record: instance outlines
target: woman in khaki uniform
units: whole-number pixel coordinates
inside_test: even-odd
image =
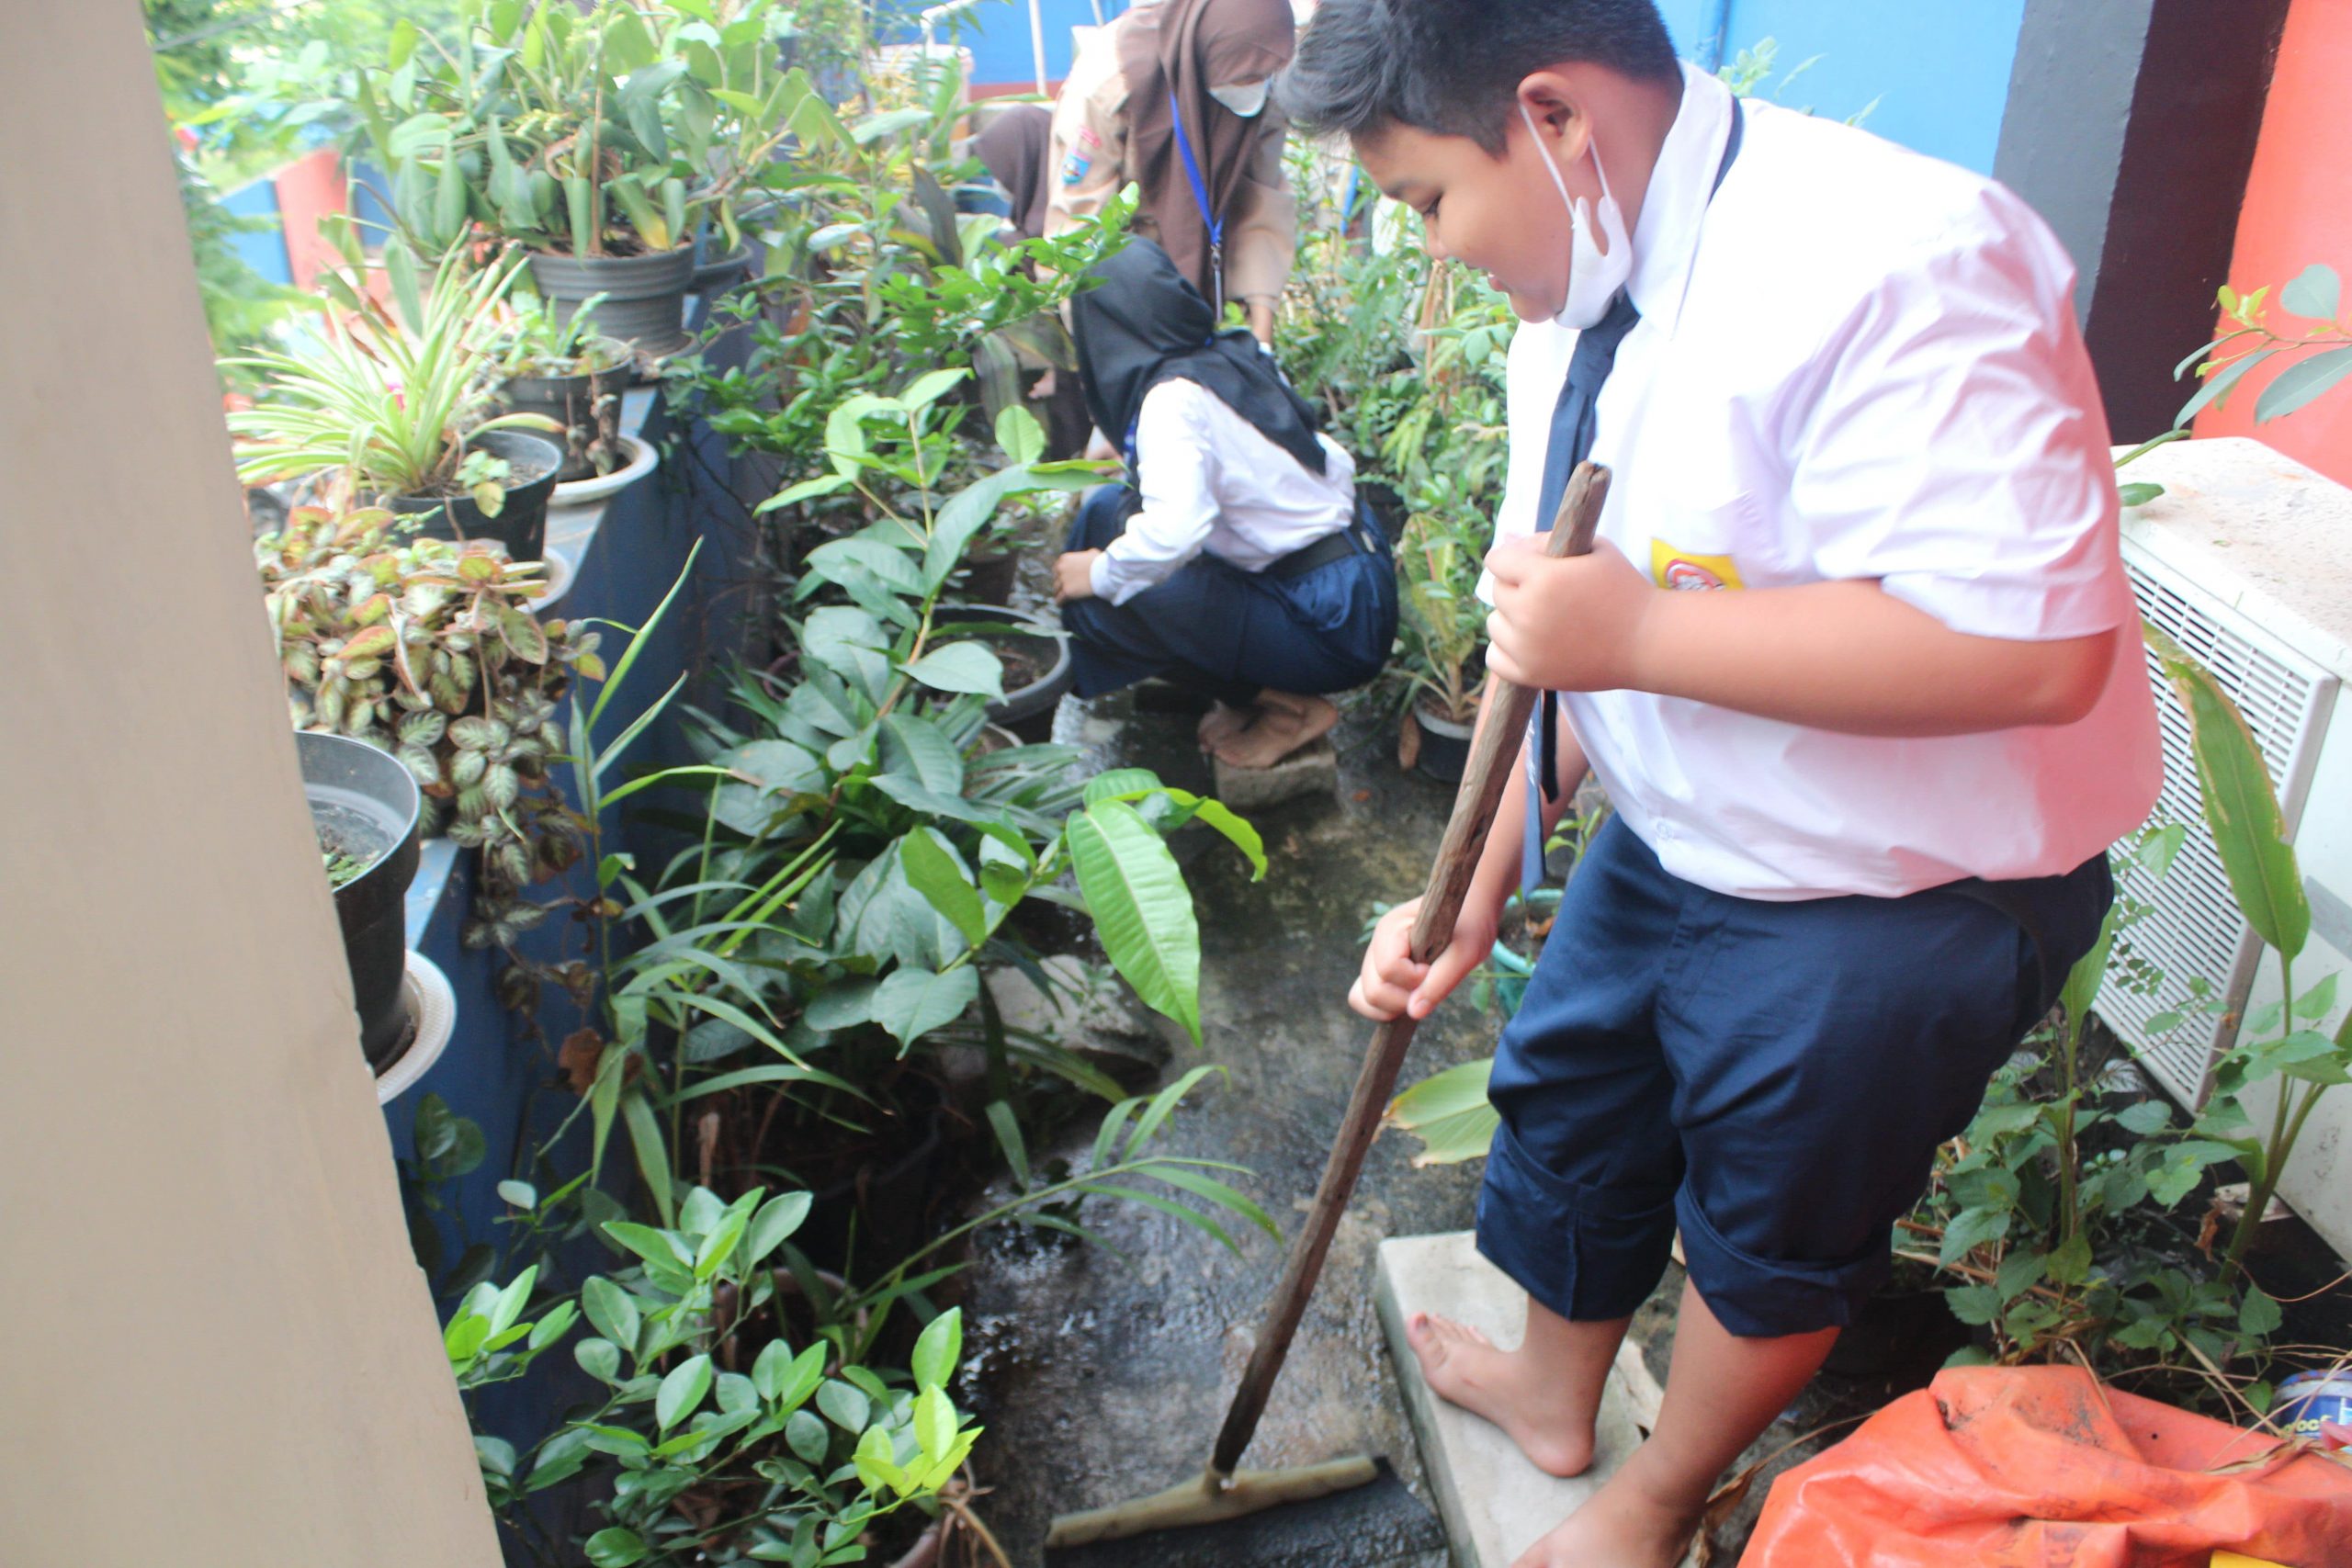
[[[1271,100],[1270,82],[1292,57],[1295,26],[1289,0],[1145,0],[1096,31],[1079,54],[1054,110],[1046,232],[1064,231],[1132,181],[1141,187],[1135,231],[1156,240],[1206,299],[1244,305],[1251,331],[1262,344],[1272,342],[1275,310],[1292,265],[1296,235],[1296,209],[1282,158],[1287,124]]]

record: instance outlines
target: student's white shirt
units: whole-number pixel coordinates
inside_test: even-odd
[[[1326,472],[1315,475],[1204,386],[1176,378],[1155,385],[1143,398],[1136,424],[1136,485],[1143,504],[1091,570],[1094,593],[1118,604],[1166,580],[1204,550],[1251,573],[1350,525],[1354,517],[1353,459],[1327,436],[1317,436],[1326,455]]]
[[[2122,628],[2105,694],[2080,723],[1927,739],[1845,736],[1673,697],[1623,691],[1564,695],[1577,736],[1618,808],[1676,875],[1729,895],[1783,900],[1844,894],[1897,896],[1973,875],[2002,880],[2068,872],[2142,824],[2162,783],[2157,729],[2136,614],[2119,553],[2118,503],[2100,395],[2072,311],[2072,265],[2040,218],[2001,186],[1846,126],[1751,102],[1742,152],[1710,205],[1736,100],[1714,78],[1687,68],[1684,99],[1643,204],[1630,292],[1641,313],[1599,396],[1594,458],[1613,470],[1600,535],[1660,586],[1735,591],[1862,578],[1965,634],[2054,640]],[[1510,458],[1498,537],[1532,531],[1553,412],[1577,334],[1543,322],[1520,328],[1508,364]]]

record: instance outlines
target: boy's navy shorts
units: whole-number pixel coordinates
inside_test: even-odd
[[[1660,1280],[1679,1224],[1691,1280],[1715,1316],[1735,1336],[1780,1336],[1845,1325],[1890,1272],[1890,1229],[1923,1192],[1937,1145],[1964,1130],[1991,1077],[2049,1008],[2070,968],[2093,944],[2113,893],[2104,855],[2061,877],[1933,889],[1898,898],[1851,897],[1771,903],[1718,894],[1676,877],[1621,819],[1609,821],[1579,861],[1518,1013],[1503,1032],[1489,1090],[1500,1118],[1476,1211],[1479,1249],[1547,1308],[1575,1322],[1629,1316]]]

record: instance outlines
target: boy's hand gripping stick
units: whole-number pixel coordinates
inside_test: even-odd
[[[1218,1485],[1229,1479],[1249,1444],[1309,1300],[1417,1030],[1416,1020],[1404,1013],[1377,1026],[1305,1227],[1291,1247],[1285,1270],[1213,1451],[1209,1479]],[[1411,934],[1410,950],[1416,962],[1429,963],[1446,948],[1473,879],[1503,792],[1513,784],[1516,771],[1506,764],[1527,728],[1537,694],[1489,671],[1487,708]],[[1555,558],[1589,554],[1591,549],[1610,482],[1608,469],[1589,462],[1578,465],[1566,487],[1547,538],[1547,555]]]

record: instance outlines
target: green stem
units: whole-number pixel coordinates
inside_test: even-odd
[[[2224,1272],[2243,1272],[2243,1260],[2279,1180],[2283,1160],[2291,1152],[2292,1135],[2290,1131],[2290,1089],[2283,1079],[2278,1086],[2272,1127],[2265,1146],[2264,1168],[2258,1179],[2250,1180],[2246,1206],[2234,1230],[2224,1261]],[[2283,1030],[2291,1033],[2295,1023],[2291,957],[2282,950],[2278,953],[2283,991]],[[2293,1128],[2299,1133],[2301,1122],[2297,1118]]]

